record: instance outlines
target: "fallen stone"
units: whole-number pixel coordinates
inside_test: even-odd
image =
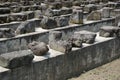
[[[74,1],[73,4],[73,6],[80,6],[80,1]]]
[[[10,8],[0,8],[0,14],[9,14],[10,12]]]
[[[29,6],[21,6],[23,12],[24,11],[30,11],[31,9],[31,7]]]
[[[48,8],[45,12],[44,15],[48,17],[53,17],[53,13],[52,9]]]
[[[61,15],[71,14],[73,12],[72,8],[62,7],[61,10]]]
[[[26,15],[23,13],[12,13],[12,15],[11,13],[9,17],[10,21],[23,21],[27,20],[27,15]]]
[[[13,30],[9,28],[0,28],[0,38],[10,38],[15,36],[14,30]]]
[[[101,20],[102,18],[101,12],[97,11],[95,11],[91,12],[87,17],[87,20]]]
[[[54,9],[53,11],[52,9],[53,16],[60,16],[62,14],[61,11],[62,10],[58,10]]]
[[[113,10],[113,8],[105,7],[102,9],[102,17],[105,18],[110,18],[111,14],[111,13]]]
[[[57,26],[61,27],[69,25],[69,20],[63,16],[59,16],[61,17],[57,17],[55,20],[57,21]]]
[[[77,24],[83,24],[83,11],[81,10],[74,10],[72,14],[70,19],[70,23]]]
[[[16,13],[18,13],[22,11],[22,8],[19,6],[12,6],[10,7],[11,11],[11,12]]]
[[[49,34],[49,41],[51,42],[58,41],[62,39],[62,32],[60,31],[50,31]]]
[[[57,27],[57,22],[53,19],[55,18],[44,17],[41,22],[42,23],[40,23],[42,28],[45,29],[52,29]]]
[[[29,19],[33,19],[34,17],[34,12],[32,11],[27,11],[23,13],[27,16],[27,21]]]
[[[18,27],[15,32],[16,35],[28,33],[33,32],[35,32],[34,21],[24,21],[26,22],[22,22]]]
[[[68,40],[68,42],[72,43],[72,47],[82,47],[82,40],[78,38],[72,36],[72,38],[71,36]]]
[[[64,7],[68,7],[68,8],[72,7],[73,3],[72,5],[72,1],[62,1],[62,6]]]
[[[28,47],[33,53],[34,54],[37,56],[42,56],[46,54],[49,50],[49,49],[46,43],[42,42],[38,42],[34,41],[33,42],[28,44]]]
[[[55,50],[58,51],[65,53],[69,53],[72,49],[72,44],[70,42],[66,41],[58,40],[60,41],[49,42],[49,46],[50,48]]]
[[[120,27],[120,21],[118,24],[118,27]]]
[[[100,30],[99,35],[103,37],[120,37],[120,28],[119,27],[109,26],[103,26],[105,27],[101,27]]]
[[[33,56],[31,51],[24,50],[22,51],[17,51],[3,54],[0,55],[0,66],[7,68],[13,69],[16,68],[23,66],[25,66],[29,65],[32,61],[34,57],[35,56]]]
[[[7,23],[9,22],[9,17],[8,16],[10,15],[0,15],[0,24]]]
[[[60,2],[55,2],[50,4],[52,10],[53,9],[61,9],[62,7],[62,3]]]
[[[39,18],[41,21],[43,18],[43,16],[41,11],[40,10],[36,10],[35,12],[34,10],[34,16],[35,18]]]
[[[70,52],[72,48],[72,44],[70,42],[63,40],[62,39],[62,32],[58,31],[53,31],[49,32],[49,47],[52,49],[65,53],[69,53]]]
[[[75,34],[70,38],[74,41],[79,40],[77,42],[81,43],[80,42],[91,44],[94,43],[96,36],[97,35],[93,32],[88,31],[84,30],[81,31],[73,33]]]
[[[93,4],[89,4],[84,7],[84,11],[90,13],[93,11],[96,11],[97,9],[97,7]]]

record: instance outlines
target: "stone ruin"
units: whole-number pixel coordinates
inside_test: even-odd
[[[120,0],[0,0],[0,80],[66,80],[71,77],[75,76],[82,73],[83,71],[91,69],[104,64],[117,58],[120,57]]]

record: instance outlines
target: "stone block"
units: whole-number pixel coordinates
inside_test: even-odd
[[[62,16],[59,17],[58,16],[55,20],[57,21],[57,26],[61,27],[69,25],[69,21],[66,17]]]
[[[0,14],[9,14],[10,12],[10,8],[0,8]]]
[[[0,24],[7,23],[9,22],[9,18],[7,17],[10,15],[0,15]]]
[[[12,15],[11,13],[9,17],[10,21],[23,21],[27,20],[27,15],[23,13],[12,13]]]
[[[5,2],[0,4],[0,7],[10,7],[11,5],[11,3],[6,1]]]
[[[110,26],[104,26],[100,28],[100,32],[99,35],[103,37],[120,37],[120,27]]]
[[[26,66],[24,65],[28,66],[32,61],[34,57],[32,52],[27,50],[22,50],[24,51],[17,51],[3,54],[0,55],[0,66],[7,68],[13,69],[16,68],[23,66]]]
[[[54,9],[53,11],[52,9],[53,16],[60,16],[62,14],[61,11],[61,10]]]
[[[13,30],[9,28],[0,28],[0,38],[10,38],[15,36],[14,30]]]
[[[81,5],[80,1],[73,1],[73,6],[80,6]]]
[[[60,2],[56,2],[48,4],[50,5],[52,9],[61,9],[62,7],[62,3]]]
[[[33,53],[34,54],[37,56],[42,56],[46,54],[49,50],[49,49],[46,43],[42,42],[38,42],[34,41],[33,42],[28,44],[28,47]]]
[[[87,16],[87,20],[101,20],[102,18],[101,12],[97,11],[93,11]]]
[[[34,10],[34,17],[37,18],[42,19],[43,17],[42,12],[40,10],[36,10],[35,12]]]
[[[21,6],[23,12],[24,11],[30,11],[31,9],[31,7],[29,6]]]
[[[34,12],[32,11],[27,11],[23,13],[27,16],[27,19],[31,19],[34,18]]]
[[[62,39],[62,32],[60,31],[50,31],[49,34],[49,39],[50,43],[51,41],[55,42],[53,41],[58,41]]]
[[[69,8],[73,6],[72,2],[73,3],[72,1],[62,1],[62,6],[64,7],[68,7]]]
[[[120,21],[118,24],[118,27],[120,27]]]
[[[74,10],[72,14],[70,19],[70,23],[77,24],[83,24],[83,11],[81,10]]]
[[[48,8],[45,12],[44,15],[48,17],[53,17],[54,16],[53,13],[52,9]]]
[[[19,6],[12,6],[10,7],[11,11],[11,12],[16,13],[18,13],[22,11],[22,8]]]
[[[61,15],[71,14],[73,12],[72,8],[62,7],[61,10]]]
[[[76,32],[75,32],[73,36],[71,38],[76,41],[76,40],[80,40],[76,42],[80,42],[83,41],[81,42],[86,43],[90,44],[94,43],[96,36],[97,35],[93,32],[88,31],[84,30]]]
[[[26,22],[22,22],[18,27],[15,32],[16,35],[28,33],[32,32],[36,32],[35,31],[34,21],[24,21]]]
[[[60,40],[59,41],[49,42],[49,46],[50,48],[55,50],[58,51],[65,53],[69,53],[72,49],[72,44],[70,42],[63,40],[65,41]]]
[[[110,18],[111,14],[111,13],[113,10],[113,8],[105,7],[102,9],[102,17],[105,18]]]
[[[49,47],[52,49],[65,53],[69,53],[70,52],[72,48],[72,44],[66,40],[62,40],[62,32],[58,31],[52,31],[50,32],[49,33]]]
[[[90,13],[93,11],[97,10],[97,7],[93,4],[89,4],[84,7],[84,11]]]
[[[29,10],[36,11],[34,10],[39,10],[39,5],[35,5],[31,6],[31,9]]]
[[[54,18],[46,17],[44,17],[41,22],[42,23],[40,23],[42,28],[45,29],[52,29],[57,27],[57,23]]]
[[[76,37],[73,36],[69,38],[68,41],[68,42],[72,43],[72,47],[82,47],[82,40]]]

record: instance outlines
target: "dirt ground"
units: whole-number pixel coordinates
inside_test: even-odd
[[[89,71],[82,74],[78,77],[70,79],[68,80],[120,80],[120,59],[116,59],[118,60],[115,60],[109,63],[94,69]]]

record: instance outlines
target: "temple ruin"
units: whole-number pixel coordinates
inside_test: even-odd
[[[102,65],[116,59],[120,57],[120,0],[0,0],[0,80],[66,80],[72,77],[79,75],[85,71],[87,71]]]

